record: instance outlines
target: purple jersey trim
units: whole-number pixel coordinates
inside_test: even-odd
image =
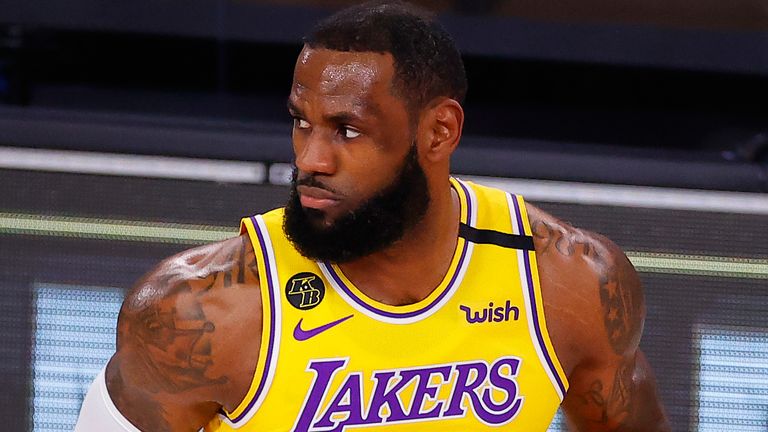
[[[465,240],[462,249],[458,263],[448,284],[438,297],[429,304],[420,309],[410,312],[401,313],[385,311],[369,304],[357,296],[353,292],[344,282],[332,266],[328,263],[322,263],[338,286],[356,303],[368,311],[378,315],[390,318],[400,318],[402,319],[415,317],[429,311],[439,304],[446,295],[454,289],[454,285],[463,266],[467,255],[469,241]],[[460,185],[465,198],[467,210],[467,219],[466,223],[471,226],[474,222],[472,218],[473,205],[470,192],[462,182],[457,180],[456,183]]]
[[[271,317],[269,326],[270,330],[269,341],[264,369],[255,394],[241,414],[234,419],[230,419],[233,423],[237,423],[243,420],[249,413],[264,390],[272,361],[274,344],[275,330],[275,304],[271,266],[268,254],[266,242],[254,215],[250,218],[253,225],[261,248],[263,261],[265,265],[269,298],[270,315]]]
[[[529,294],[531,300],[532,310],[532,318],[537,339],[543,353],[548,366],[557,383],[562,395],[566,395],[566,389],[552,360],[548,349],[544,341],[542,332],[539,323],[534,284],[531,267],[529,253],[536,253],[533,251],[522,251],[523,255]],[[525,233],[522,218],[522,214],[520,210],[518,202],[515,195],[511,195],[511,200],[514,206],[517,221],[520,235]]]
[[[458,264],[447,286],[438,297],[429,304],[422,308],[411,312],[401,313],[391,312],[377,308],[367,303],[352,292],[350,288],[346,285],[331,265],[323,264],[333,279],[342,290],[356,303],[367,310],[373,313],[390,318],[411,318],[427,312],[437,305],[452,290],[465,259],[469,243],[465,241]]]

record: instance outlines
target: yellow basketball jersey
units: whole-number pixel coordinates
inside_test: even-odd
[[[232,413],[222,413],[207,426],[205,431],[302,432],[374,430],[402,432],[503,430],[508,431],[546,431],[567,389],[567,381],[550,342],[545,323],[532,236],[522,197],[452,178],[452,185],[461,199],[461,222],[459,236],[450,268],[440,285],[424,300],[407,306],[393,306],[376,302],[357,289],[336,264],[312,261],[298,254],[282,230],[283,209],[244,219],[241,228],[252,240],[258,262],[264,308],[262,344],[255,375],[245,400]]]

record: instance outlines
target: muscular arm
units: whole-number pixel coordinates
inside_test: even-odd
[[[157,432],[168,431],[198,431],[223,407],[232,411],[245,395],[256,363],[261,325],[261,305],[256,263],[250,243],[245,236],[190,250],[165,261],[140,281],[126,297],[118,319],[117,351],[106,369],[106,382],[110,396],[121,413],[141,430]]]
[[[596,355],[588,355],[574,370],[570,378],[571,387],[563,404],[563,408],[571,424],[580,432],[601,431],[670,431],[656,392],[655,379],[645,357],[638,347],[645,313],[640,282],[634,269],[624,255],[617,249],[612,251],[606,259],[612,264],[602,270],[598,280],[601,311],[603,322],[602,331],[596,331],[596,337],[602,337],[610,347],[610,351],[599,341],[592,346]]]
[[[656,391],[655,378],[645,357],[638,347],[643,328],[645,308],[641,284],[634,268],[620,249],[606,238],[570,227],[533,207],[532,222],[537,252],[540,257],[543,291],[548,324],[556,350],[568,375],[570,386],[562,406],[572,431],[592,432],[671,431]]]

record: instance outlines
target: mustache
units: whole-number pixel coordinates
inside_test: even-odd
[[[336,190],[317,179],[316,175],[308,174],[300,175],[296,169],[294,172],[293,179],[294,187],[301,186],[313,187],[327,191],[338,195],[342,195]]]

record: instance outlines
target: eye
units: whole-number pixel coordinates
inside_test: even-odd
[[[299,118],[294,118],[294,127],[300,129],[308,129],[310,126],[309,122],[303,119]]]
[[[358,137],[361,136],[361,132],[355,130],[348,127],[341,127],[340,130],[342,136],[346,139],[353,139]]]

